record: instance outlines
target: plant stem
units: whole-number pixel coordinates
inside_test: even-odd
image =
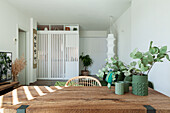
[[[148,75],[152,68],[155,63],[155,61],[151,66],[149,70],[148,71],[147,75]]]

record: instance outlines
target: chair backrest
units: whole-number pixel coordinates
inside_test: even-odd
[[[100,81],[93,77],[87,76],[76,76],[78,77],[74,77],[67,81],[65,85],[65,87],[74,86],[86,86],[90,87],[95,86],[100,86],[101,87],[102,86],[100,82]]]

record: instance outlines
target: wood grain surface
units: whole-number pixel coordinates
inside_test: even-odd
[[[22,105],[28,105],[30,106],[26,109],[26,113],[147,113],[147,109],[143,106],[146,105],[150,105],[155,108],[157,113],[170,113],[170,98],[152,89],[149,89],[149,95],[147,96],[138,96],[131,94],[131,87],[129,93],[125,93],[125,95],[118,95],[114,94],[114,88],[113,86],[111,90],[106,87],[68,87],[50,86],[52,87],[44,86],[23,86],[21,87],[16,89],[0,97],[0,107],[1,107],[0,111],[2,111],[5,113],[17,113],[17,109]]]
[[[20,82],[4,82],[0,84],[0,91],[13,87],[17,86],[19,83]]]

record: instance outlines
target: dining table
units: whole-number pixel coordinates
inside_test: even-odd
[[[149,88],[148,89],[148,96],[139,96],[132,94],[132,89],[130,86],[129,92],[124,94],[125,95],[116,95],[115,92],[115,88],[114,86],[109,89],[105,86],[101,87],[83,87],[81,86],[71,87],[49,86],[22,86],[20,87],[0,96],[0,113],[170,113],[170,97],[167,96],[153,89]]]

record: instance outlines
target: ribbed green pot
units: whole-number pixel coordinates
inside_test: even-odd
[[[147,96],[148,94],[148,76],[133,75],[132,78],[132,93],[135,95],[143,96]]]

